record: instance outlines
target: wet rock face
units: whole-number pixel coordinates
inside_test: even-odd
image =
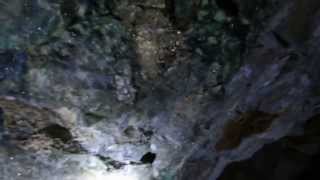
[[[280,115],[274,114],[270,114],[260,111],[248,111],[250,112],[245,112],[240,114],[238,118],[238,119],[233,120],[226,124],[223,130],[223,135],[222,137],[216,145],[215,147],[218,151],[230,149],[233,149],[240,145],[242,140],[255,134],[261,133],[267,130],[271,125],[274,119]]]
[[[89,0],[53,1],[1,1],[0,20],[4,26],[0,30],[0,171],[0,179],[11,180],[98,179],[158,180],[271,179],[297,179],[306,178],[318,156],[318,137],[319,85],[320,75],[318,70],[319,44],[318,2],[312,0],[304,1],[282,1],[194,0],[190,1],[174,0],[145,0],[93,1]],[[302,13],[309,9],[310,14]]]

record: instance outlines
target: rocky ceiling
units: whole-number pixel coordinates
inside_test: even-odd
[[[0,180],[258,180],[318,180],[317,165],[320,153],[320,128],[319,124],[320,94],[319,48],[320,44],[320,1],[315,0],[141,0],[0,0]]]

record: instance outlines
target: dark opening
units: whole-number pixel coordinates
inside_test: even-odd
[[[139,129],[143,134],[143,135],[147,137],[150,137],[155,133],[151,130],[147,130],[143,128],[139,128]]]
[[[1,107],[0,108],[0,140],[1,138],[1,133],[5,132],[4,131],[4,116],[3,118],[4,114],[4,113]]]
[[[140,161],[145,164],[151,164],[155,161],[156,157],[156,154],[154,153],[149,152],[147,153],[142,157]]]
[[[172,0],[165,0],[165,7],[167,15],[173,24],[177,23],[176,22],[175,11],[176,10],[175,6],[175,2]]]
[[[52,138],[56,138],[62,140],[63,142],[67,142],[71,140],[72,140],[72,136],[69,130],[68,129],[56,124],[55,124],[48,126],[44,128],[39,132],[44,133],[47,135]]]
[[[232,0],[216,0],[216,3],[218,7],[225,11],[225,13],[229,16],[238,16],[239,12],[239,8],[237,3]]]
[[[278,33],[274,31],[272,33],[274,37],[280,45],[284,47],[284,48],[288,48],[290,46],[289,42]]]

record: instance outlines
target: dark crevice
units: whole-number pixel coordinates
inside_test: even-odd
[[[141,128],[138,129],[143,133],[143,135],[147,137],[151,137],[154,133],[152,130],[148,130]]]
[[[68,142],[72,140],[72,136],[69,130],[66,128],[56,124],[55,124],[48,126],[40,130],[40,133],[44,133],[50,137],[59,139],[64,142]]]
[[[156,154],[154,153],[149,152],[147,153],[142,157],[140,161],[141,161],[141,163],[147,164],[151,164],[155,161],[156,157]]]
[[[309,165],[304,169],[303,173],[299,176],[298,177],[297,179],[304,180],[308,180],[319,179],[316,177],[319,177],[318,172],[318,166],[319,168],[318,164],[320,160],[320,153],[319,153],[314,156],[313,156],[311,161]]]
[[[0,140],[1,142],[3,131],[4,133],[4,113],[2,108],[0,106]]]
[[[217,4],[219,8],[223,9],[226,14],[230,16],[238,16],[239,14],[239,8],[237,3],[232,0],[216,0],[216,4]]]
[[[165,0],[165,6],[167,14],[167,15],[172,23],[175,24],[176,24],[175,9],[176,9],[175,6],[174,0]]]
[[[290,47],[290,43],[283,37],[278,33],[274,31],[272,33],[275,38],[280,45],[285,48],[289,48]]]
[[[103,163],[109,166],[113,166],[111,167],[115,169],[120,169],[126,165],[125,163],[114,160],[113,159],[109,157],[105,157],[100,155],[96,155],[96,157],[100,159]]]

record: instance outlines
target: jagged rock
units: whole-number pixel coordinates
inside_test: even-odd
[[[255,153],[250,159],[230,164],[224,171],[219,179],[220,180],[224,180],[231,179],[235,180],[240,179],[281,179],[317,179],[316,170],[316,163],[319,159],[319,118],[318,114],[307,121],[301,136],[292,131],[293,135],[288,135],[270,144],[265,145],[262,149]]]
[[[292,170],[309,165],[309,158],[318,154],[318,144],[314,140],[309,147],[307,141],[314,138],[312,129],[319,110],[319,78],[318,68],[319,27],[317,2],[310,0],[304,2],[297,0],[293,4],[288,1],[230,1],[211,0],[196,1],[167,0],[159,1],[147,0],[93,1],[89,0],[55,1],[26,1],[24,5],[18,1],[0,1],[1,7],[0,17],[3,27],[0,31],[0,90],[0,168],[0,179],[10,180],[77,179],[120,179],[125,177],[137,180],[237,179],[236,175],[251,179],[250,170],[255,162],[264,164],[260,157],[272,151],[270,161],[275,162],[287,149],[281,146],[287,143],[305,163],[286,165],[288,161],[280,161],[273,174],[264,178],[287,178],[295,175]],[[309,18],[299,11],[310,5],[314,5]],[[300,38],[295,36],[302,30],[304,46],[291,46],[295,43],[299,44]],[[305,135],[301,135],[302,128],[311,117],[313,123],[305,128]],[[314,24],[307,28],[300,28],[299,24]],[[281,166],[289,167],[282,175]],[[302,20],[296,24],[292,18]],[[297,160],[291,156],[283,159]],[[286,138],[298,134],[298,138]],[[288,38],[282,32],[288,32]],[[297,7],[301,3],[306,6]]]

